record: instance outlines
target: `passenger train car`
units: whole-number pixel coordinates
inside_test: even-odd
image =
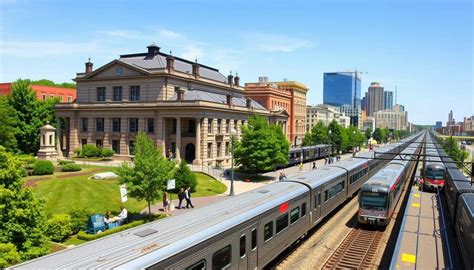
[[[380,164],[367,159],[351,158],[291,178],[286,181],[274,183],[183,214],[153,222],[112,235],[69,249],[36,259],[13,267],[20,269],[38,268],[45,269],[83,268],[158,269],[257,269],[264,267],[283,251],[304,235],[337,207],[356,193],[359,187]],[[420,135],[418,134],[387,148],[375,156],[394,157],[394,148],[403,149]]]
[[[280,168],[291,166],[303,162],[307,162],[326,157],[331,154],[331,145],[320,144],[320,145],[307,146],[303,147],[298,147],[290,148],[289,153],[289,160],[287,164],[282,164],[277,167]]]
[[[424,190],[434,190],[444,188],[446,170],[444,165],[437,151],[434,146],[433,141],[429,134],[426,141],[425,160],[423,168],[422,180],[420,182],[420,187]]]
[[[416,157],[421,153],[422,138],[420,138],[400,153],[400,158],[396,158],[372,176],[368,181],[364,183],[360,189],[359,198],[358,222],[362,224],[366,224],[386,226],[389,222],[402,193],[405,184],[412,174],[416,164]]]

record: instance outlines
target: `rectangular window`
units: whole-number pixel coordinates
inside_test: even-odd
[[[206,259],[205,261],[204,259],[200,261],[184,269],[187,270],[205,270],[206,268]]]
[[[226,120],[226,134],[229,134],[230,132],[230,120]]]
[[[210,118],[208,120],[208,128],[207,126],[208,130],[208,133],[211,134],[213,133],[212,128],[212,124],[213,120],[214,119]]]
[[[139,101],[140,99],[140,86],[130,86],[130,101]]]
[[[246,254],[246,236],[244,235],[243,234],[240,238],[240,257],[243,258]]]
[[[42,100],[45,101],[46,99],[46,95],[44,94],[42,94]]]
[[[295,207],[297,208],[292,209],[290,213],[290,224],[292,224],[299,220],[300,211],[299,207]]]
[[[266,224],[265,223],[264,230],[264,241],[266,241],[270,240],[273,236],[273,221],[271,221]]]
[[[106,97],[106,88],[104,87],[98,87],[96,88],[97,94],[97,101],[101,102],[105,101]]]
[[[88,118],[82,118],[82,132],[87,132],[88,130]]]
[[[191,134],[195,134],[196,132],[196,120],[192,119],[188,121],[188,133]]]
[[[129,132],[133,132],[134,133],[138,131],[138,118],[130,118],[129,121]]]
[[[67,97],[67,102],[71,103],[72,101],[72,97],[70,96]]]
[[[117,86],[113,87],[113,101],[122,101],[122,87],[120,86]]]
[[[255,250],[257,246],[257,229],[253,229],[252,232],[252,239],[251,246],[252,250]]]
[[[231,245],[228,245],[223,248],[215,252],[212,256],[212,268],[215,269],[226,269],[230,267],[231,263],[232,254],[232,250]]]
[[[129,155],[134,155],[134,146],[135,148],[134,143],[136,142],[132,141],[129,141]]]
[[[221,142],[217,142],[217,157],[220,157],[221,155]]]
[[[288,227],[288,213],[286,213],[282,215],[276,220],[276,232],[277,234],[281,232],[283,230]]]
[[[227,157],[230,153],[230,142],[226,142],[225,145],[225,154]]]
[[[87,139],[81,139],[81,145],[83,146],[87,144]]]
[[[154,133],[154,118],[147,118],[147,132],[150,133]]]
[[[99,139],[97,139],[96,142],[96,147],[102,148],[103,146],[103,140]]]
[[[324,198],[324,202],[328,201],[329,199],[329,191],[327,190],[323,193],[325,194]]]
[[[121,118],[112,118],[112,132],[120,132],[121,130]]]
[[[115,154],[120,154],[120,141],[118,140],[112,140],[112,150],[113,150]]]
[[[171,134],[176,134],[177,130],[177,120],[176,118],[172,118],[171,127]]]
[[[96,121],[96,132],[104,132],[104,118],[97,118],[95,119]]]
[[[220,134],[221,134],[222,129],[221,128],[222,124],[222,120],[220,119],[218,119],[217,124],[217,133]]]
[[[305,203],[304,202],[301,206],[301,217],[304,217],[306,214],[306,208],[307,204]]]
[[[208,143],[207,146],[207,158],[211,158],[212,156],[212,143]]]

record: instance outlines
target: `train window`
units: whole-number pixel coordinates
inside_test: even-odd
[[[212,257],[212,269],[215,270],[226,269],[230,267],[231,263],[231,256],[232,250],[231,245],[228,245],[223,248],[215,252]]]
[[[328,201],[329,197],[329,192],[327,189],[324,194],[325,194],[324,198],[324,202]]]
[[[306,214],[306,203],[303,203],[301,206],[301,217],[304,217]]]
[[[240,238],[240,257],[243,258],[245,256],[246,252],[246,236],[244,235],[243,234]]]
[[[257,246],[257,229],[253,229],[252,232],[252,237],[251,241],[252,239],[251,246],[252,250],[255,250]]]
[[[276,220],[276,232],[277,234],[281,232],[283,230],[288,227],[288,213],[286,213],[282,215]]]
[[[322,205],[321,204],[321,193],[318,193],[318,206]]]
[[[267,241],[272,238],[273,234],[273,221],[271,221],[266,224],[265,223],[264,230],[264,241]]]
[[[292,224],[299,220],[300,209],[301,208],[297,207],[293,209],[292,209],[290,213],[290,224]]]
[[[205,270],[206,268],[206,260],[204,259],[184,269],[189,270]]]

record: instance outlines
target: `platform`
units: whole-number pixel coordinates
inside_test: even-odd
[[[451,249],[449,242],[449,231],[446,230],[446,213],[445,208],[441,207],[443,199],[441,194],[430,192],[420,192],[416,186],[412,186],[410,192],[408,203],[407,203],[396,245],[391,262],[390,269],[440,269],[453,268]]]

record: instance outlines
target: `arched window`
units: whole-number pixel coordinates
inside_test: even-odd
[[[53,135],[51,135],[53,134],[49,135],[49,145],[53,145]]]
[[[42,135],[42,144],[45,145],[46,141],[45,139],[45,135]]]

